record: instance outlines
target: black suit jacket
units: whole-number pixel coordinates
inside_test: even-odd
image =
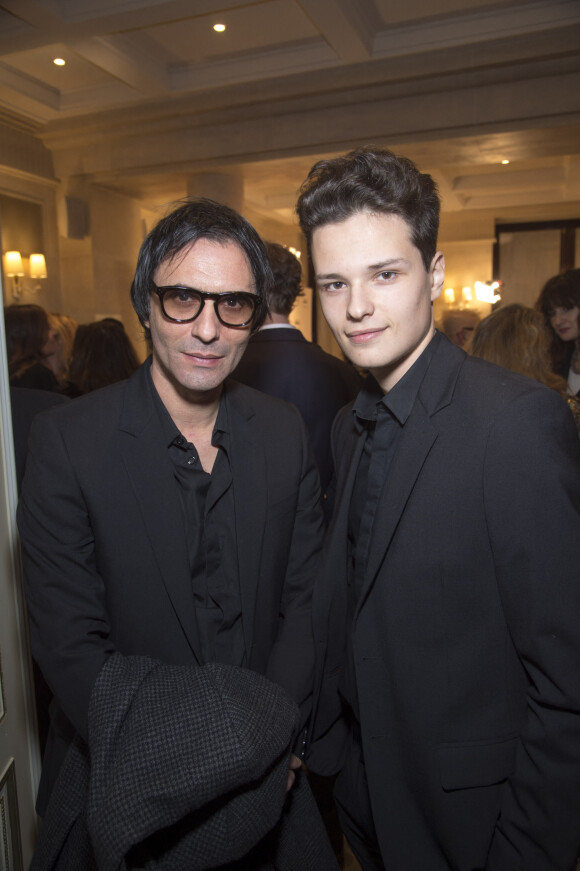
[[[144,379],[148,378],[147,362],[130,380],[88,395],[37,417],[33,425],[18,519],[22,543],[33,652],[66,716],[86,740],[88,703],[97,674],[111,653],[148,655],[168,664],[196,664],[200,659],[195,627],[187,542],[176,484],[158,417]],[[226,384],[231,443],[238,567],[247,665],[284,687],[301,707],[305,719],[311,692],[312,671],[311,592],[322,530],[318,477],[301,417],[294,408],[232,381]],[[51,778],[50,749],[45,767]]]
[[[300,411],[306,423],[320,473],[322,490],[326,493],[333,471],[330,447],[330,432],[333,421],[339,410],[356,396],[363,381],[355,368],[307,341],[300,331],[292,327],[275,327],[262,330],[251,337],[243,357],[234,374],[236,379],[254,388],[294,404]]]
[[[426,868],[430,871],[569,871],[580,841],[580,446],[568,407],[554,391],[481,360],[470,358],[441,336],[404,431],[375,517],[362,595],[355,612],[352,634],[364,756],[374,820],[385,864],[392,871]],[[328,538],[321,580],[313,604],[318,655],[311,767],[325,774],[340,766],[345,730],[338,689],[344,656],[348,511],[362,444],[348,408],[338,417],[333,434],[338,476],[337,507]]]

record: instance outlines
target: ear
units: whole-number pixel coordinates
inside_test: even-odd
[[[445,274],[445,259],[443,253],[439,251],[435,255],[431,263],[430,271],[429,271],[431,286],[431,300],[433,301],[441,295],[443,287]]]

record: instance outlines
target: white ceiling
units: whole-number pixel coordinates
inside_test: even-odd
[[[85,153],[78,169],[95,180],[140,198],[145,205],[183,195],[186,175],[200,168],[222,167],[243,177],[246,199],[255,209],[289,221],[297,188],[315,158],[338,152],[369,138],[410,155],[438,179],[447,212],[494,209],[510,215],[574,211],[580,198],[580,0],[253,0],[0,0],[0,112],[37,133],[54,153],[57,175],[70,172],[72,147]],[[186,115],[189,132],[200,138],[177,157],[158,134],[173,125],[184,131]],[[200,129],[239,123],[240,139],[225,132],[220,140],[208,134],[204,151]],[[278,115],[289,131],[284,141],[266,123]],[[121,165],[115,157],[122,141],[132,157]],[[126,137],[138,129],[140,148]],[[245,140],[242,133],[252,120],[254,133]],[[217,21],[227,26],[222,35],[211,28]],[[443,111],[435,95],[448,94]],[[51,63],[56,56],[66,59],[64,68]],[[415,118],[402,120],[408,105]],[[147,144],[157,138],[156,152]]]

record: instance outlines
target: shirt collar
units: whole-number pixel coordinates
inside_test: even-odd
[[[154,385],[151,373],[151,367],[149,367],[147,381],[154,406],[156,410],[162,427],[164,444],[168,446],[172,445],[177,439],[184,439],[164,404],[159,394]],[[227,402],[226,396],[227,392],[225,383],[222,390],[218,412],[212,435],[212,443],[217,444],[222,443],[222,437],[228,433],[228,425]]]
[[[360,422],[359,428],[367,422],[376,420],[378,405],[382,403],[403,426],[410,414],[417,397],[420,387],[440,339],[440,334],[436,331],[431,341],[411,367],[388,393],[384,392],[374,377],[370,375],[366,378],[354,404],[353,413],[356,421]]]

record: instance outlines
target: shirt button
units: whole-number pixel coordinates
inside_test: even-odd
[[[179,435],[181,436],[176,437],[175,442],[178,446],[182,446],[185,444],[185,440],[183,436]]]
[[[196,456],[192,455],[187,458],[187,464],[189,465],[193,465],[196,461]]]

